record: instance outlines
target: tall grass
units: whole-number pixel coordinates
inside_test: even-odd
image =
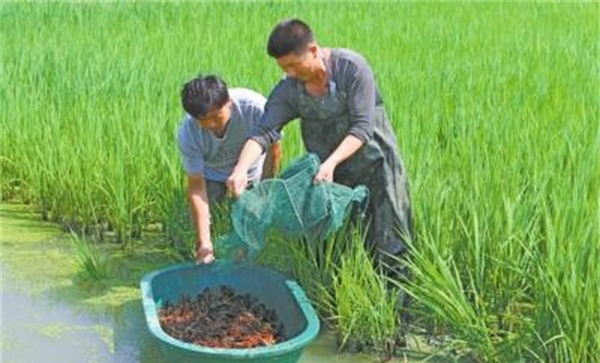
[[[364,245],[363,228],[347,222],[338,232],[323,240],[309,241],[301,238],[292,239],[276,234],[270,234],[267,239],[266,248],[262,250],[256,261],[258,263],[274,266],[295,276],[312,299],[326,326],[336,331],[341,349],[347,349],[351,351],[364,350],[374,351],[384,358],[392,356],[396,348],[396,341],[401,330],[398,313],[399,305],[399,289],[391,288],[384,273],[372,263],[370,254]]]
[[[72,231],[71,232],[71,241],[75,254],[78,266],[78,274],[82,280],[95,281],[99,281],[109,276],[108,262],[105,255],[90,241],[80,237],[79,235]]]
[[[598,95],[600,89],[598,3],[566,4],[448,4],[340,3],[166,4],[4,4],[0,4],[0,95],[1,112],[0,181],[3,199],[19,198],[32,203],[42,214],[71,228],[112,229],[125,246],[149,223],[160,223],[171,239],[188,238],[177,223],[185,223],[184,182],[174,135],[182,114],[177,92],[184,81],[200,72],[222,74],[231,86],[247,86],[266,94],[282,73],[265,54],[265,40],[273,24],[284,17],[299,16],[311,23],[321,44],[357,49],[371,61],[408,168],[417,236],[413,253],[413,282],[403,287],[414,296],[414,321],[436,333],[447,334],[453,346],[471,351],[479,360],[502,362],[594,362],[600,354],[600,235],[600,137]],[[310,290],[325,312],[354,311],[343,303],[377,287],[376,280],[359,282],[365,290],[357,291],[334,276],[346,276],[345,281],[362,278],[350,249],[333,264],[297,272],[321,282]],[[297,125],[287,129],[284,145],[286,161],[303,153]],[[351,321],[346,314],[336,321]],[[311,262],[294,255],[296,261]]]

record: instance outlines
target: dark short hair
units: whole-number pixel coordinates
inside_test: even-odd
[[[267,51],[270,56],[276,58],[288,55],[292,53],[300,54],[306,50],[308,44],[315,40],[312,30],[306,23],[299,19],[287,19],[277,24],[272,31],[268,39]]]
[[[219,77],[214,75],[200,76],[199,76],[187,82],[183,87],[181,93],[182,106],[188,114],[195,118],[202,118],[212,109],[223,107],[229,100],[229,95],[226,83]]]

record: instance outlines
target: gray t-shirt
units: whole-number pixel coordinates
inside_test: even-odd
[[[348,96],[348,115],[351,125],[347,134],[355,136],[366,143],[373,135],[375,107],[383,104],[370,66],[363,56],[351,50],[333,47],[327,67],[331,77],[330,81],[335,83],[338,91],[345,92]],[[299,80],[286,77],[279,82],[272,91],[265,106],[265,112],[252,133],[251,138],[256,141],[265,149],[270,144],[280,139],[282,127],[290,121],[301,116],[299,112],[299,93],[302,87],[298,87]]]
[[[187,114],[181,122],[178,132],[178,141],[184,169],[189,174],[202,174],[206,179],[221,182],[225,182],[231,173],[237,162],[242,148],[250,135],[253,128],[262,116],[266,99],[260,94],[252,90],[239,88],[228,90],[232,101],[231,117],[228,123],[224,136],[219,138],[209,131],[202,128],[194,118]],[[248,178],[252,181],[260,180],[264,161],[266,153],[264,154],[252,165],[248,172]]]

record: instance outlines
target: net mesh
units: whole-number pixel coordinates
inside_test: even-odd
[[[288,238],[301,237],[310,242],[328,237],[342,226],[345,220],[355,207],[360,213],[364,213],[368,198],[368,189],[362,185],[352,188],[336,183],[326,183],[314,184],[313,179],[321,164],[316,154],[309,154],[291,163],[278,178],[266,180],[259,183],[252,189],[243,193],[233,206],[231,212],[233,230],[223,238],[222,243],[226,249],[234,249],[241,246],[245,248],[249,257],[255,256],[264,246],[268,233],[275,232]]]

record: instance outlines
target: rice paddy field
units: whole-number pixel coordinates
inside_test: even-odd
[[[474,362],[597,362],[600,356],[600,244],[599,3],[265,3],[107,4],[0,4],[0,163],[2,200],[30,204],[42,217],[95,238],[92,247],[104,243],[119,243],[127,250],[153,225],[167,241],[190,241],[184,179],[174,133],[183,115],[178,94],[183,83],[199,73],[218,73],[232,86],[253,88],[265,95],[283,74],[266,54],[266,39],[273,25],[285,17],[301,17],[312,26],[321,45],[350,48],[362,53],[371,62],[408,169],[417,237],[412,250],[412,281],[397,287],[413,296],[411,333],[422,332],[440,343],[441,349]],[[348,231],[315,249],[295,243],[272,243],[271,254],[292,248],[291,271],[303,282],[322,315],[346,342],[357,337],[385,357],[397,323],[387,284],[371,267],[360,243],[341,243],[361,240],[356,232]],[[296,124],[287,129],[284,144],[284,164],[304,153]],[[104,230],[113,231],[114,240],[101,242]],[[95,259],[93,250],[82,258]],[[341,256],[336,245],[344,245]]]

